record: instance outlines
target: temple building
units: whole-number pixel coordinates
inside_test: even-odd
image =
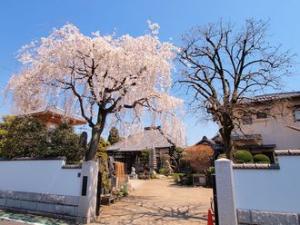
[[[141,172],[146,163],[143,162],[145,155],[149,154],[148,155],[150,163],[150,169],[156,170],[158,171],[161,167],[164,159],[170,159],[170,156],[175,148],[175,144],[163,133],[160,127],[154,126],[156,127],[145,127],[143,131],[125,138],[118,142],[108,147],[107,152],[108,150],[109,155],[113,157],[115,161],[117,161],[125,163],[127,173],[130,173],[132,167],[136,168],[137,172]]]
[[[56,128],[60,123],[66,122],[72,126],[81,125],[87,124],[85,120],[78,116],[71,115],[67,115],[64,110],[58,108],[53,106],[49,107],[47,107],[43,110],[41,110],[35,111],[27,114],[25,115],[31,116],[39,120],[46,125],[47,128],[50,129]]]

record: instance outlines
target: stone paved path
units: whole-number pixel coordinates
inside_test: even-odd
[[[174,185],[172,181],[168,179],[155,179],[157,180],[135,181],[136,190],[131,193],[129,197],[125,198],[118,202],[109,206],[103,206],[101,210],[101,216],[98,224],[105,225],[149,225],[153,224],[158,225],[162,224],[165,225],[201,225],[207,224],[206,219],[207,211],[210,206],[210,200],[212,196],[212,190],[207,188],[197,187],[185,187]]]

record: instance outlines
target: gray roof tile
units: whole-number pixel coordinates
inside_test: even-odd
[[[247,102],[258,102],[269,101],[282,99],[286,99],[291,98],[300,97],[300,91],[295,91],[293,92],[287,92],[273,93],[261,95],[258,95],[251,98],[251,97],[244,101]]]
[[[145,149],[158,148],[172,147],[174,145],[171,140],[166,137],[160,129],[159,127],[153,127],[149,128],[145,128],[144,131],[130,136],[114,144],[106,149],[109,151],[141,151]]]

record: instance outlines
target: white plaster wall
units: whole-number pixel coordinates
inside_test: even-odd
[[[299,173],[300,169],[300,156],[278,156],[280,169],[233,169],[234,179],[234,186],[236,203],[236,207],[240,209],[249,209],[269,211],[280,212],[287,212],[300,213],[300,177]]]
[[[296,149],[300,148],[300,132],[287,127],[288,125],[296,127],[300,129],[300,122],[288,123],[280,119],[269,118],[267,119],[256,119],[252,125],[244,125],[243,128],[244,133],[249,134],[261,134],[262,136],[263,144],[276,144],[276,148],[281,150],[286,149]]]
[[[300,104],[299,102],[286,102],[284,103],[278,103],[272,107],[271,111],[272,117],[264,119],[257,119],[255,115],[252,115],[253,123],[249,125],[241,125],[242,131],[246,134],[261,134],[262,136],[263,144],[276,144],[276,148],[281,150],[286,149],[296,149],[300,148],[300,131],[297,131],[290,128],[287,126],[291,126],[300,129],[300,122],[294,121],[293,113],[293,109],[292,105],[296,105]],[[235,132],[240,133],[240,131],[238,130]]]
[[[7,191],[13,191],[30,192],[50,194],[63,195],[76,196],[80,196],[81,184],[81,177],[78,177],[78,173],[81,173],[81,169],[62,169],[62,167],[65,163],[64,160],[20,160],[16,161],[0,161],[0,190]]]

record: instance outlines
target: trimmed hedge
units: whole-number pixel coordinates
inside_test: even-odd
[[[271,162],[270,158],[266,155],[264,154],[258,154],[254,155],[253,159],[255,163],[265,163],[270,164]]]
[[[251,153],[249,151],[245,150],[236,150],[238,151],[234,152],[233,156],[235,163],[252,163],[253,161],[253,157]]]

